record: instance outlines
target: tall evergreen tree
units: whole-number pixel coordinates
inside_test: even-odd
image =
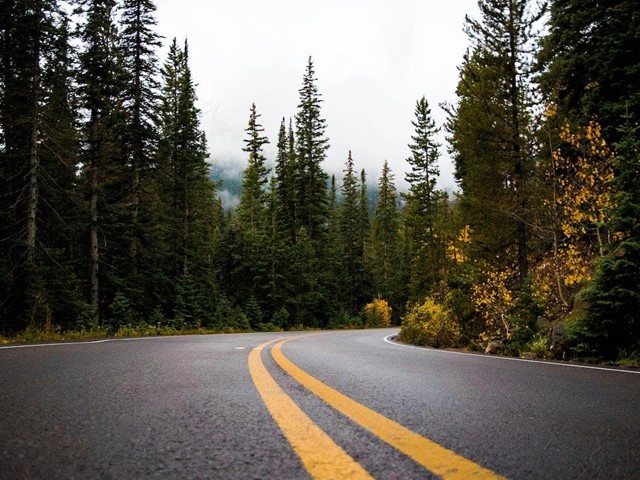
[[[410,269],[410,286],[412,297],[416,300],[433,291],[440,280],[441,267],[437,250],[436,233],[434,227],[437,203],[436,180],[439,171],[437,165],[440,145],[436,142],[434,137],[439,131],[435,124],[426,98],[424,96],[416,103],[415,118],[412,122],[415,132],[412,138],[413,143],[409,144],[411,155],[407,160],[412,169],[404,176],[409,185],[409,192],[405,195],[406,203],[405,221],[408,233],[407,244],[412,262]]]
[[[359,241],[361,254],[363,258],[363,260],[368,246],[370,230],[370,217],[369,213],[370,207],[369,202],[367,182],[365,169],[362,169],[360,173],[359,192],[359,231]]]
[[[328,217],[327,224],[327,234],[324,242],[323,279],[326,286],[325,299],[327,311],[336,312],[330,322],[340,322],[339,314],[348,313],[348,305],[345,301],[344,283],[346,278],[345,273],[344,239],[342,235],[342,205],[338,197],[338,187],[335,174],[332,174],[329,184]]]
[[[85,20],[80,26],[80,38],[84,47],[80,54],[81,71],[79,77],[81,97],[87,120],[83,126],[84,137],[83,162],[86,166],[84,171],[89,203],[89,255],[90,273],[89,277],[90,303],[95,323],[99,320],[101,307],[101,250],[98,231],[107,229],[100,210],[113,201],[105,202],[104,190],[107,183],[113,180],[112,176],[122,163],[118,134],[122,133],[119,116],[118,105],[121,92],[121,58],[117,46],[118,33],[114,21],[116,4],[115,0],[79,0],[79,6]]]
[[[370,255],[370,269],[372,273],[374,291],[380,297],[387,300],[395,312],[400,312],[406,301],[406,281],[403,277],[406,271],[404,267],[400,212],[398,206],[398,193],[395,186],[393,174],[386,160],[378,183],[379,199],[371,224]]]
[[[292,310],[291,300],[295,279],[291,271],[292,251],[291,238],[283,221],[281,198],[278,193],[277,176],[271,176],[264,214],[264,241],[261,252],[261,256],[266,257],[265,267],[265,281],[260,284],[259,298],[263,299],[263,310],[277,327],[284,328],[289,327],[289,311]]]
[[[167,190],[171,194],[172,215],[178,231],[173,235],[175,258],[174,267],[176,275],[187,275],[192,264],[190,256],[191,243],[193,239],[192,224],[192,200],[196,200],[202,193],[203,185],[202,179],[207,173],[205,136],[199,127],[199,111],[196,106],[195,90],[188,62],[188,47],[186,43],[183,49],[179,48],[175,38],[170,47],[168,57],[162,72],[163,76],[163,99],[160,118],[161,140],[158,159],[159,167],[166,172],[159,172],[171,181],[171,188]]]
[[[197,99],[189,65],[188,46],[186,42],[182,50],[174,39],[170,47],[167,59],[162,70],[163,81],[159,125],[161,139],[158,150],[157,182],[160,196],[159,211],[154,213],[161,219],[164,230],[160,231],[157,243],[161,256],[169,260],[163,275],[168,298],[176,298],[176,282],[201,290],[201,294],[195,297],[212,301],[212,293],[216,288],[215,280],[216,272],[213,264],[215,241],[220,226],[216,224],[219,208],[215,199],[215,187],[210,178],[205,135],[200,126],[200,112],[196,105]],[[205,312],[211,309],[200,309]]]
[[[86,253],[82,246],[87,217],[78,183],[79,145],[73,63],[74,51],[70,44],[69,19],[61,13],[52,33],[53,47],[47,56],[47,67],[43,77],[43,86],[47,93],[42,109],[43,126],[39,153],[42,172],[39,190],[39,203],[40,221],[38,227],[39,243],[46,252],[42,257],[43,267],[43,276],[47,281],[48,298],[46,304],[50,310],[52,322],[63,329],[78,327],[79,320],[86,309],[87,301],[83,296],[86,282]]]
[[[38,230],[41,223],[41,195],[43,172],[41,157],[43,141],[47,131],[44,107],[50,93],[44,79],[53,67],[52,59],[61,33],[58,28],[64,17],[54,0],[22,0],[12,2],[3,2],[1,8],[3,13],[0,19],[1,62],[0,85],[0,136],[2,143],[0,150],[0,178],[3,183],[0,205],[2,225],[0,229],[0,285],[4,286],[0,304],[0,328],[19,329],[25,326],[26,322],[35,327],[40,320],[50,322],[50,306],[42,276],[42,258],[38,251],[48,248],[38,238]]]
[[[279,208],[278,213],[280,225],[288,235],[292,243],[295,239],[295,154],[292,155],[293,147],[293,131],[288,134],[285,124],[285,119],[283,118],[279,130],[277,148],[277,156],[275,166],[275,187],[278,198]]]
[[[270,252],[270,291],[267,296],[271,299],[271,309],[280,314],[274,323],[282,328],[290,325],[291,319],[290,315],[296,311],[295,299],[298,282],[296,275],[295,253],[296,229],[295,201],[296,175],[296,164],[294,134],[291,120],[288,131],[283,117],[279,130],[275,168],[271,180],[267,210],[268,230],[267,235],[268,247]]]
[[[531,93],[531,49],[535,40],[534,27],[543,11],[533,12],[528,0],[479,0],[481,18],[477,20],[467,17],[465,30],[472,42],[472,49],[466,56],[460,71],[461,79],[458,86],[459,103],[448,124],[456,166],[456,174],[463,191],[463,201],[470,205],[469,223],[476,234],[476,247],[484,251],[484,259],[494,258],[499,251],[513,251],[503,263],[516,263],[519,278],[522,283],[528,273],[528,255],[529,233],[527,227],[530,222],[530,180],[533,171]],[[492,234],[499,223],[506,234],[496,241]]]
[[[325,136],[326,121],[321,116],[321,96],[318,91],[312,59],[309,58],[301,89],[299,91],[300,101],[295,119],[295,150],[290,153],[294,160],[295,237],[295,252],[294,269],[299,280],[295,296],[296,310],[293,316],[295,322],[307,325],[325,325],[332,312],[328,307],[330,303],[328,293],[332,285],[333,277],[327,266],[326,258],[330,247],[325,241],[328,217],[327,202],[327,175],[321,167],[329,147],[328,140]],[[289,138],[293,138],[292,129]]]
[[[153,165],[157,139],[156,125],[159,96],[159,83],[157,79],[158,70],[156,50],[160,45],[160,36],[153,30],[156,25],[155,12],[156,8],[153,0],[124,0],[122,6],[120,44],[124,66],[124,76],[122,97],[126,111],[125,151],[129,181],[130,212],[129,241],[130,273],[135,276],[139,269],[140,248],[145,236],[141,223],[141,214],[145,182]]]
[[[502,267],[511,263],[511,258],[505,259],[505,252],[512,244],[515,228],[513,220],[507,214],[511,195],[505,176],[510,170],[508,159],[501,152],[502,140],[508,136],[505,124],[496,121],[497,114],[504,115],[504,109],[489,103],[500,84],[500,78],[487,61],[483,49],[465,55],[456,92],[459,100],[455,110],[450,110],[446,127],[450,135],[448,139],[455,164],[455,177],[461,189],[459,200],[464,223],[470,225],[473,232],[472,257],[475,261],[491,261],[500,255]]]
[[[300,101],[295,119],[296,123],[295,149],[296,157],[296,180],[297,184],[296,193],[296,218],[298,226],[306,229],[310,238],[314,240],[320,237],[322,228],[326,221],[327,195],[326,189],[327,177],[321,166],[329,146],[328,140],[325,136],[326,120],[322,118],[320,109],[322,101],[321,96],[318,91],[313,63],[310,56],[303,80],[303,85],[299,91]]]
[[[263,135],[264,129],[258,120],[261,115],[257,113],[255,104],[251,105],[248,126],[245,130],[247,137],[243,140],[246,145],[242,150],[249,154],[248,162],[244,172],[242,183],[242,192],[238,212],[238,218],[246,228],[256,230],[261,217],[266,198],[266,185],[268,181],[269,170],[266,166],[266,159],[263,152],[264,145],[269,143],[268,138]]]
[[[343,262],[343,275],[341,279],[342,286],[341,290],[344,301],[350,313],[357,313],[359,291],[362,285],[360,281],[363,264],[363,253],[361,247],[360,226],[360,213],[358,183],[351,152],[350,150],[345,165],[344,174],[341,186],[342,202],[340,213],[340,240]]]
[[[266,188],[269,170],[266,166],[266,159],[263,152],[263,146],[269,143],[267,137],[263,135],[264,130],[259,121],[260,116],[257,112],[255,104],[252,104],[246,134],[244,151],[248,153],[248,158],[242,181],[242,192],[236,215],[238,232],[242,245],[242,258],[238,259],[235,274],[241,275],[244,280],[244,288],[238,293],[240,297],[264,300],[265,297],[258,294],[258,290],[264,287],[268,280],[269,274],[269,265],[264,253],[264,244],[268,231],[270,219],[267,217],[266,206],[268,195]]]
[[[435,208],[435,188],[437,177],[439,173],[437,162],[440,155],[439,149],[441,145],[436,142],[435,137],[440,131],[432,117],[431,110],[425,96],[416,102],[415,118],[412,122],[415,132],[412,138],[413,143],[409,144],[411,155],[407,160],[411,167],[411,171],[406,173],[405,179],[409,185],[409,191],[407,199],[415,204],[420,217],[428,222],[432,220]]]

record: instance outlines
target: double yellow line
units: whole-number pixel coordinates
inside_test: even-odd
[[[499,479],[503,477],[412,431],[392,420],[362,405],[313,377],[288,360],[282,352],[282,345],[293,338],[265,342],[252,350],[249,356],[249,368],[254,382],[270,413],[301,460],[308,473],[315,479],[372,478],[370,474],[310,419],[280,387],[268,372],[261,359],[261,352],[271,344],[277,342],[271,350],[272,357],[281,368],[306,388],[338,411],[433,473],[444,479]]]

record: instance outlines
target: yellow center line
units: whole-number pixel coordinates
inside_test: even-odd
[[[264,348],[277,340],[263,343],[250,352],[248,362],[252,379],[271,415],[300,459],[308,473],[315,479],[325,480],[336,479],[368,479],[372,478],[365,469],[350,456],[307,416],[287,394],[281,389],[273,378],[268,372],[261,359],[261,353]]]
[[[304,371],[294,364],[284,356],[281,349],[283,344],[292,338],[288,338],[278,342],[271,351],[273,357],[277,364],[306,388],[315,394],[335,409],[374,434],[433,473],[440,476],[444,479],[501,479],[501,476],[412,431],[396,422],[362,405],[327,385]]]

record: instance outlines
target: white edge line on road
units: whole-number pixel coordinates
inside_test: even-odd
[[[127,340],[125,339],[104,339],[100,340],[85,341],[69,342],[61,342],[42,344],[35,344],[13,345],[8,345],[0,346],[0,349],[12,349],[29,348],[52,347],[58,346],[79,345],[94,344],[110,342],[122,340]]]
[[[473,356],[488,359],[511,361],[540,364],[550,366],[564,367],[586,369],[605,371],[630,374],[640,374],[640,371],[603,367],[554,362],[552,361],[545,361],[530,359],[525,359],[513,357],[495,356],[469,352],[460,352],[447,350],[443,350],[406,344],[392,341],[392,337],[396,337],[398,334],[390,334],[383,338],[385,342],[395,346],[445,354],[461,355],[466,356]]]
[[[30,344],[8,345],[0,345],[0,350],[9,349],[31,348],[50,347],[62,346],[83,345],[97,344],[111,342],[138,341],[145,340],[149,340],[161,338],[163,339],[184,337],[184,335],[173,335],[171,336],[157,336],[141,337],[119,338],[111,338],[95,340],[83,341],[56,342],[40,344]]]

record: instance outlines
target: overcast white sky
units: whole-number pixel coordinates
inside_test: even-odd
[[[365,168],[370,181],[378,178],[384,159],[388,160],[399,186],[403,185],[404,172],[408,170],[407,158],[416,101],[424,94],[431,105],[433,117],[440,126],[446,119],[438,104],[444,101],[454,102],[459,65],[469,42],[462,30],[465,13],[477,17],[477,0],[322,0],[311,2],[304,0],[157,0],[158,30],[167,45],[174,36],[181,42],[188,38],[191,64],[212,160],[220,165],[236,164],[241,171],[247,160],[242,149],[251,103],[255,102],[270,143],[265,152],[270,161],[274,160],[278,129],[282,117],[293,117],[297,109],[299,91],[309,55],[313,57],[319,89],[324,101],[322,114],[327,121],[327,133],[331,146],[324,167],[330,173],[341,172],[350,149],[358,169]],[[440,187],[453,187],[452,168],[442,131],[440,138],[442,146]]]

